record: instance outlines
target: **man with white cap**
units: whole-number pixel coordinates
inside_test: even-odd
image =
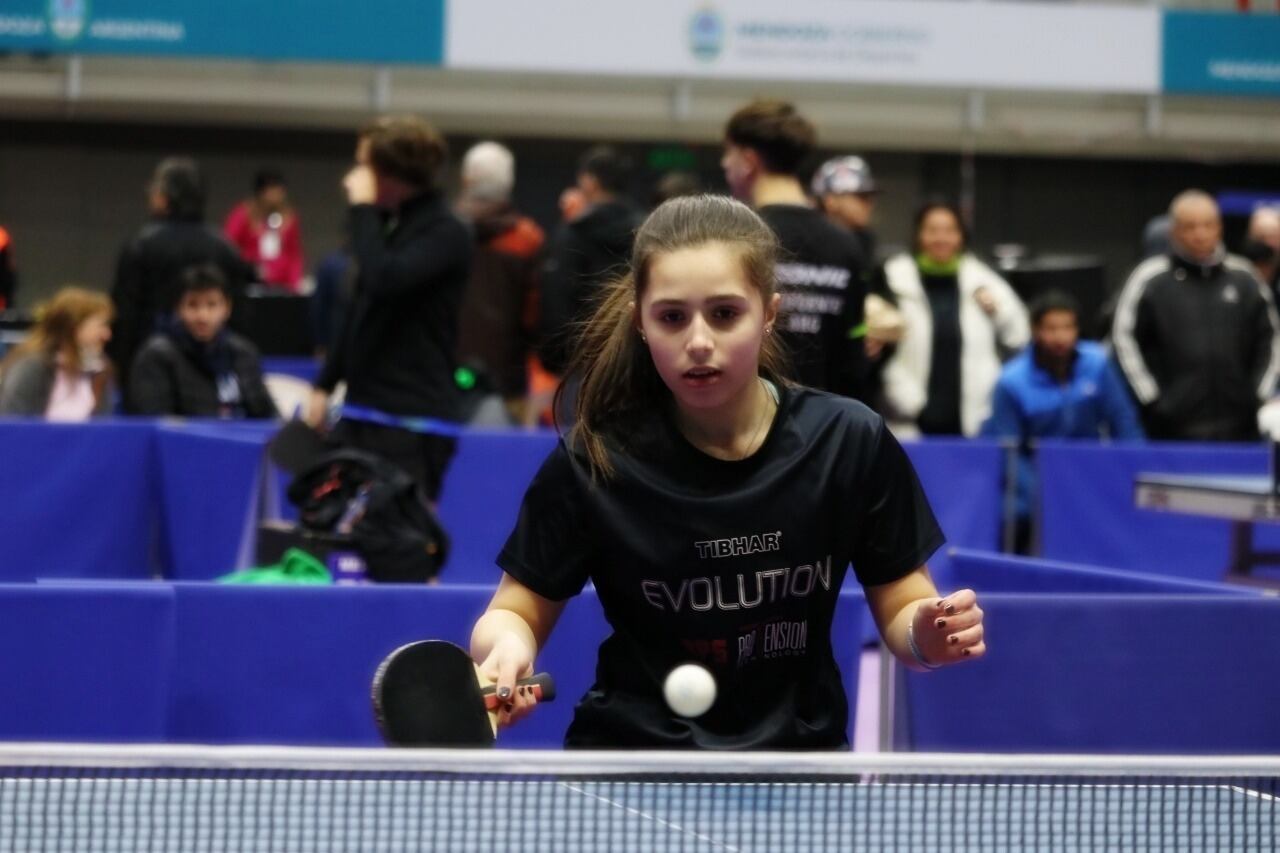
[[[854,236],[861,248],[863,256],[870,265],[876,264],[876,236],[870,225],[880,190],[866,161],[860,156],[846,155],[827,160],[815,172],[811,181],[811,191],[829,220]],[[878,387],[878,370],[875,362],[886,346],[897,342],[901,337],[903,329],[901,316],[892,303],[892,296],[881,289],[867,294],[864,311],[867,327],[866,347],[868,356],[873,360],[872,380]],[[876,283],[874,277],[870,284],[874,287]]]
[[[875,263],[876,237],[870,226],[880,189],[875,181],[869,166],[863,158],[855,155],[847,155],[828,160],[817,169],[811,181],[811,190],[825,214],[834,223],[850,231],[862,246],[864,258],[870,263]]]

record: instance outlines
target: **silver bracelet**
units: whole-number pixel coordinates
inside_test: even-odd
[[[936,670],[943,665],[931,663],[924,658],[914,638],[914,620],[908,624],[907,639],[908,645],[913,657],[918,664],[928,670]]]

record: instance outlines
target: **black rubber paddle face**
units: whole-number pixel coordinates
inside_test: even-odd
[[[420,641],[401,647],[385,659],[374,678],[373,697],[375,716],[384,739],[391,745],[428,747],[493,747],[494,736],[472,660],[462,649],[450,643],[439,641]]]

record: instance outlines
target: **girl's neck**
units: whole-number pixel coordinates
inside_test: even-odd
[[[758,377],[736,397],[718,409],[706,411],[684,409],[677,405],[676,416],[677,426],[688,441],[707,455],[724,460],[738,460],[747,458],[758,450],[768,433],[777,409],[775,400],[762,379]]]

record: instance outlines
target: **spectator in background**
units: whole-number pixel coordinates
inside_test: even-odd
[[[137,415],[200,417],[229,419],[278,417],[278,413],[266,387],[258,351],[251,342],[225,328],[232,308],[228,282],[219,268],[211,263],[189,267],[179,275],[179,300],[170,324],[147,341],[132,364],[129,388],[129,410]]]
[[[145,339],[168,324],[179,294],[181,270],[196,264],[211,263],[219,267],[227,281],[234,305],[241,306],[248,283],[255,277],[253,269],[223,237],[204,223],[206,196],[205,183],[195,160],[177,157],[164,159],[157,167],[147,191],[151,219],[121,252],[111,295],[117,311],[111,348],[112,360],[121,368],[121,380],[127,395],[128,369]],[[231,321],[234,328],[242,307],[238,307]]]
[[[1171,221],[1168,213],[1161,213],[1151,218],[1144,227],[1140,248],[1142,260],[1149,258],[1168,254],[1170,250],[1170,237]]]
[[[702,194],[704,190],[701,180],[698,175],[692,172],[676,170],[668,172],[662,175],[657,182],[652,193],[652,207],[656,208],[666,201],[674,198]]]
[[[726,124],[721,164],[733,196],[752,205],[777,236],[782,250],[776,272],[782,300],[778,331],[792,354],[795,378],[807,386],[867,401],[864,310],[866,260],[854,236],[832,224],[811,205],[798,175],[817,145],[815,127],[789,103],[759,99],[737,110]]]
[[[991,416],[982,428],[982,436],[1015,441],[1019,446],[1016,498],[1016,551],[1028,554],[1033,499],[1036,488],[1031,442],[1044,438],[1141,440],[1143,436],[1135,408],[1119,373],[1101,344],[1079,341],[1079,305],[1071,295],[1050,290],[1036,298],[1030,306],[1032,344],[1004,367],[994,390]]]
[[[286,183],[282,174],[275,169],[263,169],[254,177],[252,197],[242,201],[231,210],[224,223],[224,234],[238,249],[242,257],[256,269],[257,281],[294,293],[298,291],[304,268],[304,262],[298,217],[289,201]]]
[[[460,361],[486,373],[494,389],[502,398],[514,423],[524,423],[525,413],[527,357],[532,349],[533,313],[536,309],[537,266],[545,239],[541,227],[517,210],[510,199],[515,179],[515,159],[510,150],[496,142],[488,141],[475,144],[463,157],[458,213],[472,224],[475,239],[470,275],[459,318],[458,353]]]
[[[575,331],[588,316],[603,284],[624,269],[629,259],[635,232],[643,215],[625,196],[631,168],[629,159],[611,146],[597,146],[588,150],[579,161],[575,184],[586,207],[575,217],[566,219],[551,242],[543,272],[538,319],[539,354],[543,367],[560,376],[567,365]]]
[[[587,207],[587,203],[584,194],[576,184],[564,189],[558,198],[557,206],[563,222],[567,223],[572,222],[584,213]]]
[[[871,265],[876,262],[877,240],[871,225],[880,189],[873,177],[869,166],[863,158],[850,155],[831,159],[821,165],[812,178],[811,189],[823,212],[836,224],[848,230],[859,241],[864,259]]]
[[[356,269],[354,292],[340,339],[327,356],[305,418],[315,428],[326,426],[329,396],[340,381],[347,384],[346,405],[332,435],[335,442],[379,455],[411,475],[431,500],[436,500],[457,440],[449,436],[408,427],[406,417],[457,421],[460,399],[454,379],[458,315],[468,276],[472,242],[468,228],[451,212],[438,186],[448,154],[445,140],[430,124],[417,116],[388,116],[377,120],[359,133],[355,164],[344,178],[352,256]]]
[[[1272,207],[1259,207],[1252,215],[1249,221],[1243,253],[1253,265],[1255,271],[1261,281],[1268,286],[1274,300],[1280,287],[1280,209]]]
[[[834,158],[821,165],[811,180],[811,190],[828,219],[854,236],[868,265],[874,264],[877,250],[877,239],[871,225],[880,190],[866,162],[860,157],[851,155]],[[882,374],[887,348],[901,340],[903,327],[901,316],[893,303],[892,293],[883,292],[867,292],[864,304],[866,334],[864,339],[868,363],[868,399],[878,407],[882,406]],[[880,283],[883,279],[877,276],[868,281],[868,288]]]
[[[68,287],[60,290],[49,303],[37,310],[36,321],[25,341],[11,351],[0,366],[0,415],[42,416],[53,421],[82,421],[111,411],[111,372],[103,350],[110,339],[114,310],[110,299],[104,294],[76,287]]]
[[[921,434],[975,436],[991,412],[991,394],[999,376],[1003,357],[1021,349],[1030,339],[1025,307],[1005,280],[968,251],[968,237],[959,210],[951,203],[936,201],[925,203],[915,215],[913,233],[914,254],[903,253],[890,258],[883,267],[884,287],[892,293],[904,323],[903,338],[886,362],[883,375],[886,418],[899,437]]]
[[[1152,439],[1215,441],[1249,441],[1258,440],[1257,410],[1275,391],[1280,368],[1276,310],[1247,260],[1226,254],[1221,243],[1222,225],[1218,206],[1210,195],[1198,190],[1187,190],[1175,197],[1170,207],[1172,251],[1139,263],[1125,284],[1117,305],[1112,338],[1119,363],[1140,407],[1145,432]]]
[[[8,231],[0,226],[0,310],[7,310],[15,304],[14,299],[17,288],[17,271],[13,255],[12,240]]]

